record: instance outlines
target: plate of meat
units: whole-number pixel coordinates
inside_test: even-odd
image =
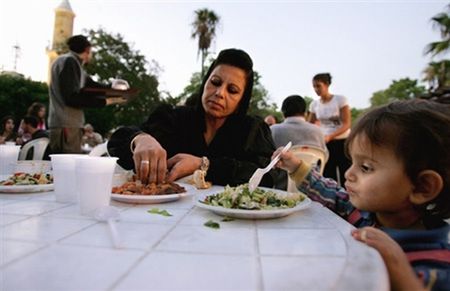
[[[168,182],[159,184],[152,183],[145,185],[138,181],[130,181],[116,187],[112,187],[111,199],[121,202],[137,204],[155,204],[175,201],[183,197],[194,194],[195,190],[193,186],[183,183]]]

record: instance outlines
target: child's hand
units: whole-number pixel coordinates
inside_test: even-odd
[[[359,241],[363,242],[377,250],[382,257],[388,270],[392,290],[424,290],[424,287],[421,281],[417,277],[400,245],[387,234],[381,230],[371,227],[364,227],[364,228],[351,231],[352,237]]]
[[[296,157],[294,155],[291,151],[288,151],[280,155],[280,160],[275,166],[279,168],[283,169],[290,173],[294,172],[300,165],[302,161]],[[280,153],[283,148],[284,147],[279,147],[273,154],[271,158],[273,159],[276,156]]]

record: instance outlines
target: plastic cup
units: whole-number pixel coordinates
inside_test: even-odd
[[[11,145],[0,145],[0,175],[9,175],[13,174],[15,167],[15,165],[18,160],[18,158],[21,146]]]
[[[54,181],[54,188],[56,200],[58,202],[77,202],[78,198],[76,186],[76,176],[75,174],[76,158],[84,156],[80,154],[51,154],[50,156],[52,165]]]
[[[102,207],[109,206],[112,187],[112,180],[116,164],[118,158],[114,157],[98,157],[84,156],[76,158],[76,184],[79,200],[80,211],[81,215],[94,216],[96,210]]]

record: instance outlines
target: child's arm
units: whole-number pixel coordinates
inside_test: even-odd
[[[341,187],[333,179],[325,178],[308,164],[296,157],[293,153],[289,151],[281,155],[281,160],[277,163],[277,167],[281,168],[287,171],[291,179],[295,182],[298,189],[313,200],[319,202],[345,219],[347,219],[351,212],[355,210],[352,204],[350,203],[348,193]],[[274,156],[280,152],[280,148],[272,154]]]
[[[384,232],[378,229],[371,227],[365,227],[363,228],[352,231],[352,236],[357,240],[361,241],[374,248],[379,252],[383,259],[387,268],[390,278],[391,290],[426,290],[422,283],[416,275],[400,245],[391,238]]]

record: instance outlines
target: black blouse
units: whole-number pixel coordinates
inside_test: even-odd
[[[255,117],[231,115],[218,131],[209,145],[207,145],[203,136],[205,125],[203,114],[198,112],[195,108],[182,106],[174,107],[167,105],[162,105],[155,110],[141,127],[123,127],[114,132],[108,144],[108,151],[110,155],[119,157],[118,163],[126,169],[134,169],[134,164],[130,147],[130,143],[133,137],[142,131],[148,133],[158,140],[161,145],[167,152],[168,158],[180,153],[185,153],[200,157],[205,155],[210,161],[210,165],[206,179],[218,185],[229,185],[233,186],[247,182],[257,168],[265,167],[270,161],[272,153],[275,149],[270,130],[263,120]],[[287,177],[282,170],[273,170],[265,175],[260,185],[270,187],[278,184],[281,189],[285,187]]]

